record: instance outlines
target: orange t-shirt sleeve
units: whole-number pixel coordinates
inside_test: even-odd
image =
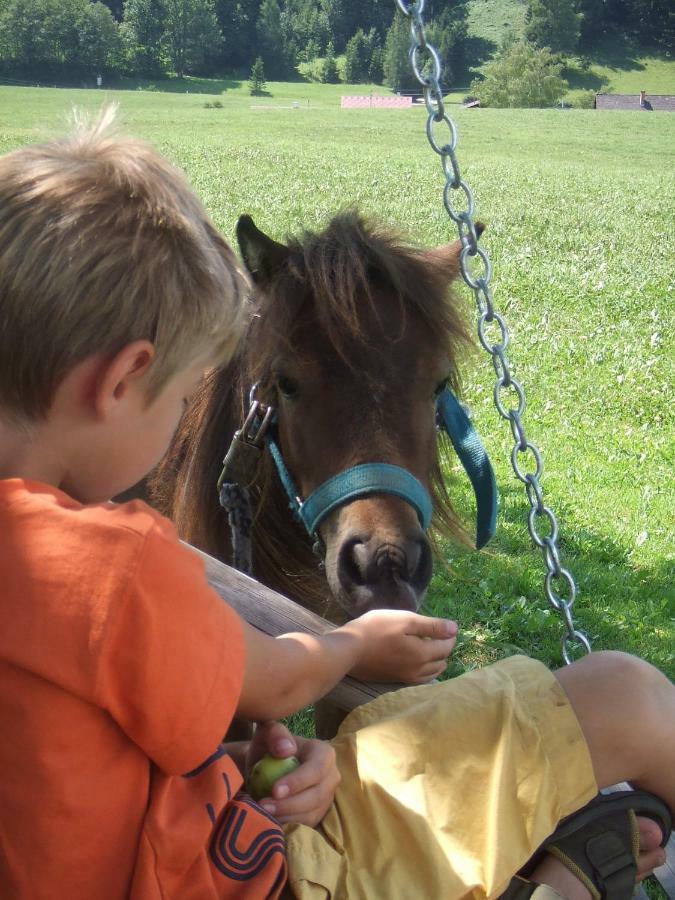
[[[172,525],[158,519],[145,535],[143,548],[134,563],[135,571],[129,573],[126,592],[112,613],[101,647],[96,683],[97,702],[108,711],[121,728],[163,772],[175,775],[191,771],[215,751],[235,713],[243,681],[244,665],[243,627],[237,615],[208,585],[200,557],[177,541]]]

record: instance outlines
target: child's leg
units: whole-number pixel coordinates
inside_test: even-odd
[[[385,695],[350,714],[333,743],[342,777],[335,803],[316,831],[299,825],[288,832],[288,855],[291,884],[297,898],[348,897],[352,900],[428,898],[498,897],[510,880],[556,826],[560,818],[580,808],[598,793],[592,766],[581,728],[559,682],[542,664],[520,657],[436,685],[410,688]],[[311,893],[320,884],[324,893]]]
[[[660,796],[675,816],[675,688],[661,672],[638,658],[617,652],[597,652],[555,673],[569,699],[587,742],[597,783],[602,788],[624,780]]]
[[[576,812],[596,795],[598,786],[630,779],[672,803],[675,768],[672,760],[675,689],[650,666],[620,654],[608,653],[592,656],[554,675],[538,662],[516,657],[443,683],[389,693],[350,714],[334,742],[342,778],[334,804],[317,831],[299,825],[287,836],[291,882],[297,898],[326,896],[365,900],[386,896],[390,900],[407,900],[411,897],[498,897],[510,880],[555,829],[560,819]],[[325,893],[311,893],[318,884]]]
[[[597,782],[602,787],[626,780],[659,796],[675,811],[675,687],[657,670],[637,658],[620,653],[607,652],[593,654],[556,673],[575,711],[587,741]],[[551,886],[562,896],[572,900],[590,900],[590,893],[568,868],[548,854],[530,876],[532,881]],[[638,862],[638,875],[644,875],[663,862],[662,837],[660,829],[652,819],[639,819],[641,853]]]

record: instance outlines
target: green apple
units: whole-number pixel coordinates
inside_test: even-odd
[[[276,781],[285,775],[295,770],[300,764],[296,757],[279,758],[269,755],[265,755],[255,764],[249,774],[247,783],[248,791],[255,800],[260,800],[271,795],[272,788]]]

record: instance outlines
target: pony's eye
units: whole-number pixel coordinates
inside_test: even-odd
[[[294,399],[298,394],[298,388],[295,382],[285,376],[279,375],[277,378],[277,387],[282,396],[288,399]]]
[[[434,398],[438,398],[441,394],[448,386],[449,378],[447,377],[438,384],[434,390]]]

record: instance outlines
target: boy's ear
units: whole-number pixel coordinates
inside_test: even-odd
[[[155,356],[154,344],[146,340],[139,340],[126,345],[112,357],[103,361],[99,369],[95,387],[94,402],[97,416],[104,419],[122,408],[131,391],[138,387],[148,370]]]
[[[459,276],[459,262],[462,245],[460,239],[448,244],[426,251],[426,258],[431,262],[437,265],[447,276],[449,280],[453,280]],[[478,220],[475,224],[476,235],[479,240],[486,226]]]
[[[243,215],[238,218],[236,229],[236,235],[242,257],[248,271],[256,283],[263,283],[271,278],[282,265],[288,256],[289,251],[286,246],[275,241],[258,229],[249,215]]]

